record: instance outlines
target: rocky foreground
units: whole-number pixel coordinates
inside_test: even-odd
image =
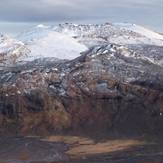
[[[111,162],[118,163],[161,163],[163,159],[163,145],[161,139],[156,141],[153,137],[131,137],[116,137],[112,138],[104,137],[99,137],[100,134],[93,137],[89,136],[69,136],[63,135],[65,136],[57,135],[59,136],[54,135],[43,137],[7,137],[6,134],[3,138],[1,134],[0,143],[1,146],[0,151],[0,162],[3,163],[113,163]]]

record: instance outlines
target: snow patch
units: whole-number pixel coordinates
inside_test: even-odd
[[[163,36],[162,35],[157,33],[153,31],[138,25],[129,23],[114,23],[115,26],[118,26],[124,29],[133,31],[134,32],[138,33],[148,38],[154,39],[163,40]]]
[[[42,25],[44,24],[40,24],[36,26],[38,27],[36,28],[49,28],[51,26]]]
[[[46,36],[37,40],[34,40],[31,44],[27,45],[31,52],[26,61],[29,61],[40,58],[48,58],[52,57],[60,59],[69,59],[67,60],[73,59],[77,57],[79,57],[81,52],[87,50],[87,48],[86,46],[79,43],[74,39],[70,37],[63,34],[61,34],[57,32],[49,32]]]

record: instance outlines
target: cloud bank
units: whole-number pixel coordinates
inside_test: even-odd
[[[144,24],[152,27],[156,26],[163,29],[163,10],[162,12],[163,4],[163,0],[0,0],[0,21],[17,22],[44,22],[67,21],[88,21],[90,20],[95,22],[100,20],[107,21],[112,21],[116,22],[121,21],[125,21],[132,22],[140,24]]]

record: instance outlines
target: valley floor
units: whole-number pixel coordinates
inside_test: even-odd
[[[92,136],[76,136],[60,135],[56,136],[53,135],[45,137],[34,137],[30,136],[26,137],[7,137],[1,136],[0,141],[0,163],[114,163],[163,163],[163,143],[161,139],[156,138],[152,136],[134,137],[109,137],[96,135]]]

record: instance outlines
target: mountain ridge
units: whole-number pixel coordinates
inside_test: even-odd
[[[87,50],[91,47],[96,45],[100,45],[110,43],[124,45],[132,44],[133,45],[140,45],[138,44],[162,46],[163,44],[163,37],[157,33],[149,30],[137,25],[128,23],[108,23],[96,25],[91,24],[87,25],[73,24],[67,23],[63,24],[48,26],[41,24],[21,33],[13,39],[8,36],[3,36],[9,39],[2,39],[1,35],[0,50],[1,56],[2,58],[2,53],[6,53],[6,55],[11,55],[9,63],[13,63],[17,61],[22,61],[22,63],[31,60],[42,58],[52,57],[60,59],[73,59],[76,57],[80,56],[80,53]],[[57,42],[60,41],[60,43]]]

